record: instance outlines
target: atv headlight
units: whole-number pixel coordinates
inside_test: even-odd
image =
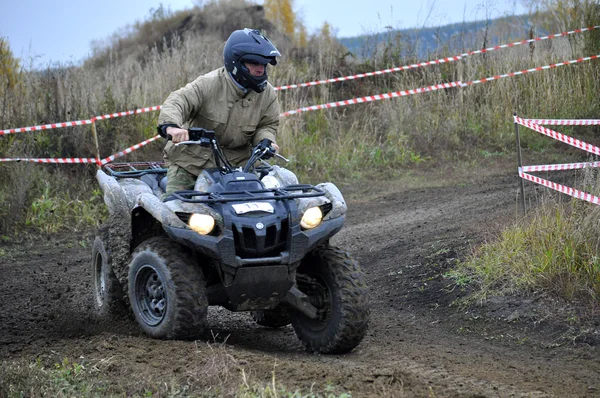
[[[321,209],[317,206],[318,207],[313,207],[306,210],[302,218],[300,223],[302,228],[306,229],[310,229],[314,228],[319,225],[322,220],[323,216]]]
[[[213,217],[209,215],[203,214],[192,214],[189,220],[188,224],[192,230],[202,235],[208,235],[213,230],[215,225],[215,221]]]

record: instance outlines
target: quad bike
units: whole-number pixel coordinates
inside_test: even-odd
[[[111,316],[131,310],[141,329],[152,338],[173,339],[196,339],[203,333],[208,305],[220,305],[232,311],[250,311],[259,325],[276,328],[291,324],[299,338],[308,350],[328,354],[347,353],[362,341],[368,327],[369,315],[365,277],[358,263],[347,252],[329,244],[329,239],[341,229],[345,221],[346,205],[340,191],[331,182],[313,186],[299,183],[292,171],[266,162],[269,157],[279,156],[265,140],[253,149],[251,157],[243,168],[234,168],[224,156],[214,132],[193,127],[189,132],[190,140],[176,145],[198,145],[211,148],[217,167],[203,171],[197,179],[194,190],[176,192],[165,198],[166,172],[163,162],[119,163],[107,164],[96,175],[111,215],[95,239],[92,252],[93,288],[95,306],[100,316]]]

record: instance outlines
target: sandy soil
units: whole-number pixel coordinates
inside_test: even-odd
[[[142,387],[174,382],[189,386],[190,394],[211,393],[228,378],[240,381],[240,368],[252,380],[268,382],[272,377],[292,390],[336,386],[336,391],[350,391],[353,397],[373,396],[464,397],[600,397],[599,316],[590,317],[587,327],[569,325],[563,305],[531,299],[493,299],[484,305],[465,310],[451,304],[464,293],[443,274],[476,246],[516,216],[517,180],[513,173],[495,176],[481,177],[459,184],[421,188],[387,184],[366,191],[341,186],[349,199],[347,226],[332,241],[353,253],[365,270],[371,290],[372,316],[368,334],[356,350],[344,356],[325,356],[306,353],[290,327],[274,330],[257,326],[247,314],[237,314],[211,307],[207,338],[198,342],[159,341],[146,338],[130,319],[98,324],[94,317],[91,303],[90,236],[70,236],[23,244],[2,244],[0,263],[0,358],[5,364],[19,360],[57,362],[66,357],[95,368],[99,378],[125,386],[126,391],[143,391]],[[214,395],[233,393],[224,389]]]

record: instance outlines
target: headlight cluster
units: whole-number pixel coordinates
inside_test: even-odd
[[[310,229],[314,228],[318,226],[322,220],[323,216],[322,210],[318,207],[313,207],[306,210],[302,218],[300,223],[302,228],[306,229]]]
[[[191,229],[198,233],[202,235],[206,235],[210,234],[213,230],[215,226],[215,220],[212,216],[204,214],[195,214],[197,213],[191,215],[188,224]]]

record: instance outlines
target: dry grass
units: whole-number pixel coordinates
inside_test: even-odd
[[[152,366],[145,368],[143,373],[135,367],[135,360],[126,365],[122,361],[115,361],[114,357],[98,358],[56,359],[56,353],[44,355],[33,362],[22,359],[5,360],[0,362],[0,396],[9,398],[26,396],[31,398],[51,396],[56,397],[150,397],[239,397],[243,398],[292,397],[350,397],[347,393],[338,393],[339,387],[329,385],[323,388],[312,387],[308,389],[289,387],[279,381],[274,370],[271,375],[263,378],[252,370],[253,363],[234,357],[233,348],[224,342],[198,343],[195,350],[196,361],[182,363],[181,369],[174,372],[152,371]]]
[[[443,165],[449,162],[484,162],[480,154],[504,154],[513,152],[512,112],[529,117],[551,117],[588,118],[598,114],[600,106],[596,98],[600,88],[600,65],[594,61],[473,86],[463,89],[448,89],[401,98],[296,115],[283,119],[278,140],[284,155],[292,159],[290,166],[305,183],[329,180],[395,177],[418,165],[429,164]],[[124,36],[97,51],[97,56],[82,66],[60,65],[41,71],[26,67],[21,75],[21,83],[0,97],[0,126],[6,128],[88,118],[97,115],[161,104],[169,93],[200,75],[220,66],[225,32],[223,23],[229,15],[245,27],[249,22],[268,31],[273,29],[254,7],[244,14],[248,2],[209,2],[204,9],[180,13],[156,12],[148,18],[155,30],[148,32],[149,24],[138,23]],[[281,111],[362,96],[416,88],[457,80],[468,81],[590,55],[589,50],[600,54],[600,41],[584,34],[538,43],[533,47],[521,46],[466,58],[462,61],[353,81],[279,92]],[[372,58],[359,60],[349,57],[345,49],[329,37],[311,37],[308,48],[295,48],[291,43],[273,31],[272,37],[285,55],[278,66],[270,69],[270,81],[275,85],[303,82],[399,66],[421,61],[400,50],[412,46],[401,38],[390,39],[386,45],[370,49]],[[20,133],[0,140],[0,157],[96,157],[89,125],[37,133]],[[101,156],[107,156],[154,135],[157,113],[150,113],[98,122]],[[23,207],[28,208],[42,188],[39,184],[20,182],[13,175],[17,167],[11,163],[0,165],[1,208],[6,208],[11,196],[19,196]],[[452,38],[428,58],[435,59],[482,47],[482,33]],[[157,143],[127,156],[126,160],[161,158],[161,145]],[[524,135],[523,142],[537,150],[546,150],[551,144],[533,133]],[[153,45],[150,39],[173,23],[179,33]],[[25,209],[16,209],[9,225],[0,225],[0,232],[24,223]],[[511,27],[500,24],[494,28],[506,42],[524,39],[511,36]],[[202,31],[181,28],[183,21],[188,19],[204,23]],[[83,171],[75,173],[76,178],[93,175],[94,166],[75,166]],[[567,28],[579,28],[585,22],[583,13],[579,20],[572,20]],[[139,50],[131,49],[140,37]],[[58,169],[35,164],[35,168]],[[246,14],[250,20],[240,20]]]

